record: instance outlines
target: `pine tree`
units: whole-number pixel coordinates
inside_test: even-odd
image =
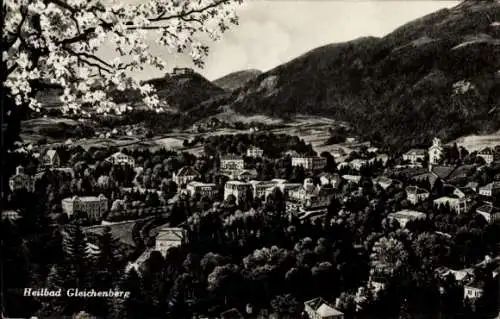
[[[91,269],[91,253],[84,233],[79,225],[75,224],[69,224],[64,231],[65,235],[63,240],[63,244],[65,255],[65,263],[69,277],[69,282],[65,282],[72,288],[83,288],[88,286],[90,274],[89,270]]]
[[[99,251],[96,257],[96,267],[99,272],[105,272],[109,274],[113,279],[117,275],[121,262],[121,256],[119,255],[119,251],[120,247],[117,239],[113,237],[110,227],[105,227],[103,233],[98,236],[98,243]]]
[[[143,318],[147,317],[146,312],[144,295],[141,288],[141,280],[136,270],[132,268],[132,269],[123,275],[116,284],[116,286],[119,290],[130,294],[125,298],[120,298],[110,299],[110,313],[107,318],[117,319],[138,318]]]

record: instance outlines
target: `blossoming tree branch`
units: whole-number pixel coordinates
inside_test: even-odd
[[[134,90],[140,93],[145,104],[160,111],[161,105],[153,87],[142,83],[130,76],[131,72],[142,70],[146,64],[164,70],[167,63],[149,50],[148,39],[155,39],[157,43],[171,52],[180,53],[189,53],[195,65],[201,67],[209,49],[202,39],[217,40],[231,25],[239,23],[233,8],[243,0],[151,0],[136,4],[123,4],[118,0],[112,2],[93,0],[5,0],[1,10],[3,35],[1,44],[2,60],[1,72],[3,96],[11,99],[17,105],[29,105],[32,109],[40,110],[41,106],[35,95],[37,89],[44,83],[61,86],[64,90],[60,97],[64,111],[85,113],[89,109],[105,113],[113,111],[120,113],[126,109],[114,103],[110,93],[111,89],[119,91]],[[105,44],[116,51],[116,57],[111,62],[99,55],[99,49]]]

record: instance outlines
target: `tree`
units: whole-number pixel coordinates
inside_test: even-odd
[[[2,7],[2,23],[3,35],[1,48],[2,58],[1,74],[2,90],[17,105],[29,104],[32,108],[39,110],[41,106],[33,94],[46,83],[62,86],[64,90],[60,97],[64,110],[78,111],[83,104],[90,104],[100,111],[124,111],[123,107],[117,107],[108,89],[112,88],[124,92],[129,89],[139,90],[145,104],[158,107],[158,101],[150,86],[143,84],[129,76],[128,72],[139,70],[146,64],[163,69],[167,64],[149,50],[147,31],[157,31],[156,41],[159,45],[177,52],[189,52],[196,66],[204,66],[203,60],[208,52],[208,47],[197,40],[201,36],[206,35],[214,41],[233,24],[239,23],[232,6],[241,0],[170,1],[154,0],[128,6],[119,2],[109,5],[99,1],[34,0],[36,1],[7,0]],[[112,61],[107,61],[97,52],[104,44],[120,55]]]
[[[230,299],[235,300],[241,283],[241,279],[238,266],[232,264],[228,264],[223,266],[217,266],[207,278],[208,286],[208,290],[214,292],[218,296],[222,297],[226,306]]]
[[[96,266],[98,271],[106,273],[110,278],[115,277],[120,266],[120,256],[118,255],[119,249],[119,244],[117,239],[112,236],[111,229],[108,225],[104,230],[102,234],[98,236],[98,243],[99,251],[96,257]]]
[[[374,270],[380,274],[387,275],[390,279],[402,266],[406,265],[406,261],[408,260],[408,253],[405,248],[401,241],[393,238],[382,237],[374,244],[373,251],[371,258],[372,267],[374,267]]]
[[[293,318],[297,318],[300,316],[301,304],[297,300],[292,294],[287,294],[283,295],[279,295],[275,297],[275,298],[271,300],[271,306],[273,310],[278,316],[278,318],[289,319]]]

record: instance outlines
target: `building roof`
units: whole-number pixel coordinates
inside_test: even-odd
[[[361,176],[357,175],[342,175],[342,178],[346,180],[359,182],[361,180]]]
[[[304,305],[309,307],[315,311],[319,316],[323,317],[338,316],[343,315],[343,313],[335,309],[328,304],[325,300],[320,297],[313,299],[305,302]]]
[[[382,176],[375,178],[374,182],[375,181],[376,183],[391,184],[395,181],[394,180],[386,177],[385,176]]]
[[[500,188],[500,181],[496,181],[492,182],[484,186],[480,187],[481,190],[490,190]]]
[[[407,189],[406,190],[407,194],[416,194],[414,195],[421,194],[429,194],[429,190],[428,192],[426,189],[418,187],[419,186],[409,186],[405,188]]]
[[[479,155],[494,155],[494,151],[489,147],[487,147],[478,152]]]
[[[484,283],[483,281],[473,280],[464,285],[464,288],[468,288],[483,289],[484,287]]]
[[[403,210],[393,213],[391,213],[387,216],[391,217],[396,218],[409,218],[413,219],[420,218],[425,218],[426,216],[426,214],[422,212],[416,211],[414,210],[404,209]]]
[[[250,146],[247,150],[253,150],[262,151],[262,149],[258,147],[254,146]]]
[[[460,198],[448,196],[443,196],[434,200],[434,204],[444,204],[448,203],[452,201],[459,201],[460,199]]]
[[[454,166],[433,166],[431,170],[431,172],[437,176],[437,177],[442,179],[446,179],[455,171],[456,167]]]
[[[184,166],[178,171],[176,176],[178,177],[181,176],[199,176],[200,174],[198,171],[191,166]]]
[[[233,309],[230,309],[221,313],[220,315],[221,319],[238,319],[243,318],[243,317],[239,311],[235,308],[231,308]]]
[[[475,182],[468,182],[466,186],[468,188],[473,189],[477,189],[479,187],[479,183]]]
[[[46,156],[47,156],[51,159],[53,159],[55,155],[56,156],[57,155],[57,151],[53,149],[49,149],[48,151],[47,149]]]
[[[116,152],[111,155],[110,156],[110,157],[115,158],[119,156],[129,157],[130,159],[130,156],[125,154],[121,152]]]
[[[358,164],[364,165],[365,164],[369,161],[368,160],[362,159],[354,159],[350,161],[350,163],[351,165]]]
[[[69,197],[62,200],[67,201],[73,201],[78,200],[84,202],[93,202],[103,200],[107,200],[107,198],[103,195],[102,194],[98,196],[77,196]]]
[[[221,162],[223,160],[243,160],[243,157],[242,157],[238,155],[231,154],[227,155],[224,155],[220,157]]]
[[[404,154],[406,155],[412,155],[421,156],[425,156],[427,152],[425,149],[411,149]]]
[[[217,186],[214,184],[216,183],[205,183],[197,181],[192,181],[187,184],[190,185],[194,187],[210,187],[208,186],[213,187]]]
[[[479,212],[487,214],[490,214],[494,213],[499,212],[499,209],[495,207],[490,203],[485,203],[485,204],[477,208],[476,211]]]
[[[246,185],[251,186],[251,184],[246,182],[235,180],[231,180],[226,182],[226,186],[227,184],[236,185]]]
[[[157,240],[168,241],[182,241],[184,237],[186,231],[182,228],[173,228],[167,227],[160,229],[160,230],[156,238]]]

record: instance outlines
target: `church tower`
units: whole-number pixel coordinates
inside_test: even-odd
[[[432,145],[429,149],[428,151],[429,159],[429,171],[431,170],[434,165],[438,164],[443,154],[443,147],[439,138],[434,138],[433,141]]]

